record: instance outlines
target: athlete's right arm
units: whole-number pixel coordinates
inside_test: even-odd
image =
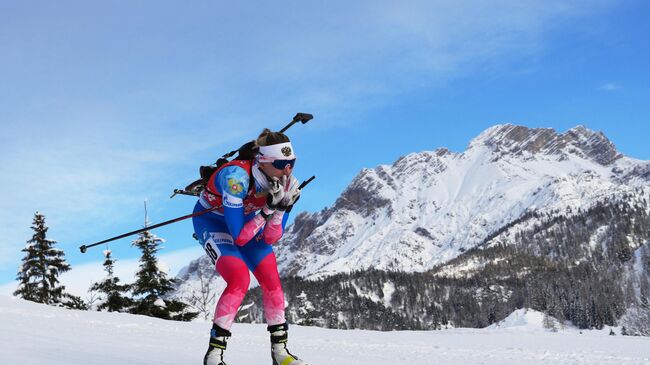
[[[244,208],[243,201],[247,194],[250,181],[248,173],[240,167],[236,166],[229,166],[220,171],[216,178],[218,187],[222,195],[222,202],[224,210],[224,215],[229,231],[233,238],[235,244],[242,246],[249,242],[264,226],[266,222],[266,218],[260,214],[258,214],[246,223],[244,223]]]
[[[218,190],[222,195],[222,201],[224,212],[224,217],[230,233],[235,241],[237,239],[244,225],[244,208],[243,201],[247,193],[249,185],[249,177],[247,172],[242,168],[238,166],[229,166],[222,169],[218,174],[215,180],[216,186]]]

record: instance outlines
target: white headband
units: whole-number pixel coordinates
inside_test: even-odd
[[[287,143],[283,143],[266,146],[259,146],[259,160],[262,162],[271,162],[278,159],[285,160],[295,159],[296,157],[293,152],[293,148],[290,142],[285,142]]]

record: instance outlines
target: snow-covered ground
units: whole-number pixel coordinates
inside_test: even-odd
[[[375,365],[384,364],[500,364],[504,365],[565,364],[623,364],[650,365],[650,338],[609,336],[606,331],[585,331],[569,330],[552,333],[541,330],[539,315],[519,312],[498,326],[486,329],[457,329],[427,332],[421,331],[379,332],[355,330],[348,331],[296,326],[291,326],[290,343],[292,350],[312,365],[325,364]],[[125,314],[74,311],[42,305],[0,295],[0,364],[40,365],[63,364],[158,365],[201,364],[210,324],[205,322],[181,323]],[[234,335],[229,344],[227,362],[233,365],[253,365],[270,364],[268,336],[264,325],[235,324],[233,331]]]

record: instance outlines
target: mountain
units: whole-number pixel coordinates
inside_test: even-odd
[[[490,235],[533,210],[541,214],[557,211],[587,209],[598,202],[632,194],[639,197],[648,196],[650,192],[650,163],[622,156],[604,135],[579,126],[561,134],[547,128],[529,128],[507,124],[495,126],[485,131],[472,141],[466,151],[457,154],[441,148],[432,152],[413,153],[399,159],[395,163],[361,171],[332,206],[319,213],[299,213],[276,252],[282,274],[312,278],[367,268],[413,272],[427,271],[484,242]]]
[[[624,322],[633,334],[650,334],[650,326],[642,324],[650,315],[650,163],[622,155],[604,135],[579,125],[562,134],[547,128],[531,128],[507,124],[491,127],[472,140],[465,151],[457,153],[441,148],[434,151],[408,154],[391,164],[361,171],[332,206],[316,213],[300,212],[275,250],[288,303],[287,314],[291,322],[339,328],[396,329],[438,329],[450,327],[484,327],[503,319],[518,308],[531,308],[570,322],[581,328],[598,328]],[[260,290],[250,291],[240,321],[263,321]],[[185,270],[180,292],[196,283],[196,270]]]

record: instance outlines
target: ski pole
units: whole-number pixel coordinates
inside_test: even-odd
[[[299,122],[305,124],[313,119],[313,115],[308,113],[298,113],[293,117],[292,121],[280,130],[280,133],[283,133],[296,123]],[[238,149],[232,151],[225,154],[220,158],[227,159],[231,157],[241,150],[243,146]]]
[[[298,122],[302,122],[300,123],[305,124],[308,122],[312,119],[313,119],[313,115],[308,113],[297,113],[289,124],[280,130],[280,133],[283,133],[288,129],[294,124]]]
[[[218,205],[213,207],[194,213],[183,216],[140,229],[126,233],[98,242],[88,245],[83,245],[79,247],[81,253],[86,253],[87,249],[98,245],[120,239],[125,237],[143,232],[149,230],[164,226],[190,218],[202,215],[209,212],[216,210],[222,207],[222,205]],[[299,189],[302,189],[313,180],[316,178],[313,176],[300,184]]]
[[[201,190],[204,186],[206,182],[204,176],[204,167],[207,174],[211,174],[215,170],[217,166],[227,163],[232,156],[239,152],[241,155],[241,151],[251,149],[255,144],[255,140],[246,143],[237,149],[229,152],[220,157],[214,164],[207,166],[201,166],[200,173],[201,178],[188,185],[183,189],[174,189],[170,198],[172,198],[179,194],[191,196],[198,196]],[[298,122],[305,124],[313,119],[313,115],[308,113],[297,113],[293,118],[291,122],[281,129],[279,133],[283,133],[293,125]]]
[[[125,237],[143,232],[149,230],[174,223],[183,220],[201,215],[217,209],[221,208],[221,204],[202,211],[180,217],[163,222],[150,226],[149,226],[117,236],[98,242],[94,243],[90,245],[83,245],[79,247],[81,252],[82,253],[86,253],[87,249],[98,245],[120,239]]]

